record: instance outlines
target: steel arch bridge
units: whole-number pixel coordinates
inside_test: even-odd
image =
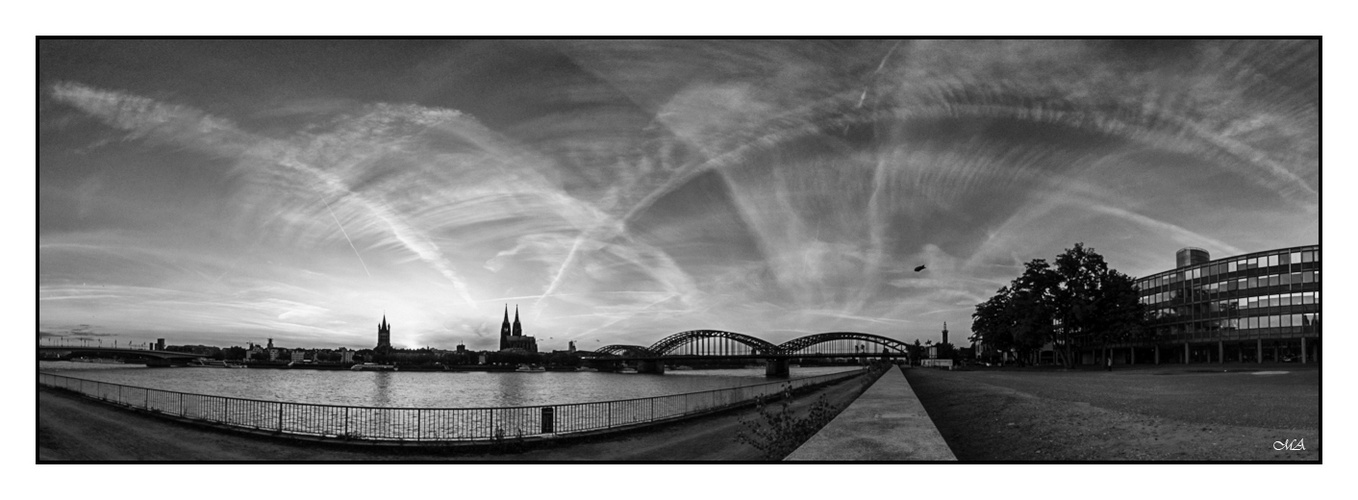
[[[856,332],[829,332],[800,337],[788,341],[778,346],[779,352],[788,355],[792,355],[811,347],[820,344],[844,340],[865,342],[888,348],[901,353],[907,353],[908,344],[900,341],[879,335]]]
[[[884,347],[898,354],[908,353],[908,344],[885,336],[859,332],[828,332],[799,337],[777,345],[756,337],[740,333],[716,330],[690,330],[668,336],[648,347],[637,345],[615,344],[598,348],[593,352],[610,356],[650,358],[692,355],[719,357],[730,356],[770,356],[781,357],[812,353],[802,352],[809,348],[824,344],[832,344],[826,352],[813,353],[822,355],[843,354],[872,354],[870,350],[858,351],[863,343]],[[847,346],[854,346],[851,352]]]
[[[657,355],[650,349],[646,347],[637,345],[613,344],[598,348],[593,352],[616,356],[626,356],[653,357]]]
[[[775,354],[780,352],[778,346],[759,338],[739,333],[715,330],[691,330],[671,335],[653,344],[649,349],[657,355],[676,354],[683,346],[701,343],[705,339],[718,339],[731,341],[748,347],[753,351],[749,353],[737,353],[728,342],[717,342],[718,348],[729,354]]]

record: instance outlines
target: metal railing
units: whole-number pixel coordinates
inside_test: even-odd
[[[82,379],[40,372],[38,384],[70,391],[118,405],[193,420],[257,431],[346,440],[451,443],[491,442],[525,438],[546,438],[610,430],[678,419],[747,404],[758,398],[779,395],[787,385],[794,390],[848,379],[867,373],[866,369],[849,371],[753,385],[663,396],[585,403],[512,407],[470,408],[397,408],[348,406],[257,400],[169,391]]]

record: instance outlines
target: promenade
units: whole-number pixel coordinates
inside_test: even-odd
[[[909,384],[901,369],[897,368],[887,372],[820,431],[784,460],[792,461],[955,461],[956,458]]]
[[[121,408],[64,391],[38,387],[38,461],[224,461],[371,462],[394,461],[417,462],[555,462],[610,461],[657,462],[688,461],[709,462],[762,461],[761,452],[735,440],[742,427],[740,421],[759,415],[755,407],[744,407],[624,432],[524,449],[493,450],[426,447],[411,448],[342,446],[330,444],[301,442],[203,426]],[[792,410],[804,412],[823,395],[831,405],[848,405],[859,393],[857,378],[814,389],[793,399]]]

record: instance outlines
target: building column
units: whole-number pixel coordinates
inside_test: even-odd
[[[1135,364],[1135,349],[1136,348],[1133,347],[1129,348],[1129,357],[1130,363],[1128,364]]]
[[[1160,363],[1160,348],[1158,344],[1154,346],[1154,361],[1155,365],[1159,365]]]
[[[1304,337],[1300,338],[1301,345],[1300,343],[1301,351],[1301,363],[1306,365],[1307,359],[1307,352],[1306,341]]]
[[[1220,365],[1224,363],[1224,344],[1222,341],[1218,341],[1219,355],[1218,361]]]
[[[1184,349],[1185,347],[1183,359],[1184,359],[1184,364],[1190,364],[1190,354],[1191,352],[1189,344],[1186,340],[1184,343]]]
[[[1257,363],[1263,363],[1262,339],[1256,339],[1256,357]]]

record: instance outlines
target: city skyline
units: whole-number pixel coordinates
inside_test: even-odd
[[[43,40],[38,43],[38,287],[40,332],[168,339],[174,344],[242,345],[268,338],[288,345],[371,347],[383,314],[393,325],[393,346],[493,349],[504,304],[520,304],[525,329],[545,350],[650,343],[680,330],[717,329],[751,334],[776,342],[811,333],[858,330],[908,341],[934,339],[946,320],[957,343],[969,336],[972,310],[1036,258],[1050,259],[1081,241],[1119,270],[1138,277],[1172,268],[1176,249],[1200,246],[1216,258],[1319,241],[1319,41],[1025,40],[717,41]]]

